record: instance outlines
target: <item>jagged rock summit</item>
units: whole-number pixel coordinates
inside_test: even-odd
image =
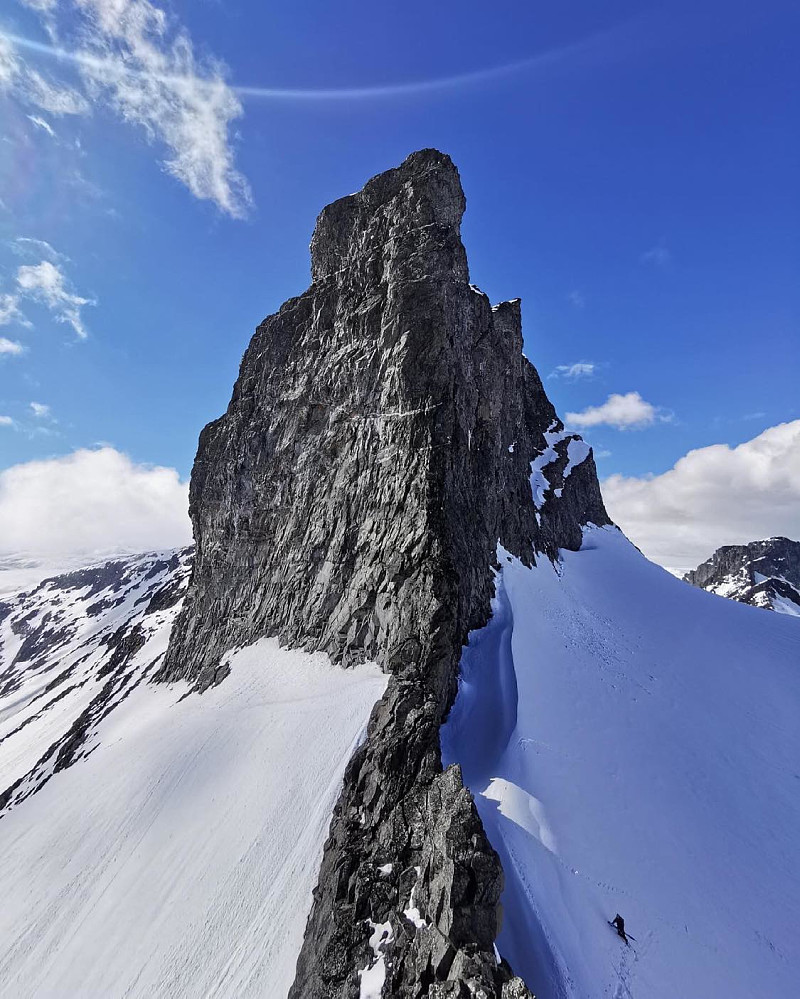
[[[684,576],[685,581],[716,594],[764,609],[800,616],[800,543],[784,537],[775,537],[764,540],[751,542],[745,545],[722,546],[705,562]]]
[[[343,663],[375,658],[390,670],[430,633],[437,606],[456,623],[458,640],[486,614],[492,581],[489,569],[498,541],[528,559],[531,548],[547,552],[580,544],[580,526],[588,520],[607,524],[591,455],[579,464],[568,457],[569,442],[534,368],[523,355],[519,300],[491,306],[488,297],[471,285],[459,228],[465,202],[457,170],[447,155],[425,149],[321,211],[312,239],[312,286],[261,323],[246,352],[228,411],[202,431],[191,482],[190,509],[198,551],[189,598],[173,637],[163,676],[196,675],[201,686],[211,680],[225,651],[270,633],[290,644],[324,650]],[[547,433],[557,436],[549,476],[551,489],[539,513],[530,494],[530,466],[548,447]],[[568,469],[574,473],[562,496],[559,477]]]
[[[459,226],[466,205],[457,170],[447,155],[424,149],[321,212],[311,241],[312,285],[259,326],[244,356],[228,411],[203,430],[191,479],[190,508],[196,544],[194,574],[160,674],[162,679],[191,678],[200,689],[225,678],[227,651],[273,635],[285,645],[323,651],[344,665],[375,660],[391,677],[386,693],[373,712],[366,741],[352,757],[334,815],[291,997],[358,996],[363,975],[379,976],[384,996],[525,996],[524,985],[494,956],[503,874],[457,767],[442,771],[439,729],[455,696],[460,655],[469,632],[488,621],[498,543],[525,561],[580,546],[584,523],[608,524],[590,450],[577,436],[565,434],[534,367],[523,355],[519,300],[495,305],[471,283]]]

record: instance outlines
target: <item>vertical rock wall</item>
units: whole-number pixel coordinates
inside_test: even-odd
[[[367,739],[348,767],[326,848],[292,998],[358,997],[361,969],[385,974],[384,996],[525,995],[524,988],[494,956],[503,874],[456,767],[442,773],[438,731],[455,695],[460,651],[470,629],[484,625],[489,613],[497,541],[525,560],[580,545],[582,523],[607,523],[591,454],[568,472],[567,444],[556,442],[549,470],[550,493],[537,511],[530,488],[531,465],[562,428],[533,367],[523,355],[519,302],[495,306],[471,284],[459,228],[466,201],[450,157],[425,149],[367,183],[363,190],[322,210],[312,240],[312,286],[261,324],[247,350],[227,413],[202,431],[189,492],[197,555],[189,595],[175,627],[160,678],[191,677],[201,688],[224,677],[226,650],[273,634],[289,645],[324,650],[343,664],[376,659],[393,678],[372,715]]]

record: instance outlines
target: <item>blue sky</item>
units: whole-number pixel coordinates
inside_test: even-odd
[[[0,357],[0,468],[107,443],[138,462],[169,466],[187,477],[201,426],[225,409],[243,350],[258,321],[308,285],[308,241],[319,209],[418,148],[433,145],[451,154],[461,172],[469,206],[462,226],[473,278],[494,300],[522,297],[526,353],[537,366],[561,415],[571,412],[596,450],[601,476],[658,477],[690,450],[718,444],[735,447],[800,416],[798,399],[800,79],[795,52],[800,20],[796,2],[690,2],[455,3],[181,2],[86,0],[8,0],[0,20],[7,38],[0,62],[0,337],[12,345]],[[173,96],[113,76],[119,61],[139,74],[188,72],[207,80],[216,59],[229,86],[216,88],[207,113],[193,94],[176,113]],[[150,17],[150,34],[113,21],[114,10]],[[373,95],[299,95],[295,91],[375,88]],[[80,55],[83,64],[51,56],[20,39]],[[293,91],[263,96],[234,93],[234,86]],[[457,82],[403,89],[403,85],[452,78]],[[622,430],[601,420],[640,422]]]

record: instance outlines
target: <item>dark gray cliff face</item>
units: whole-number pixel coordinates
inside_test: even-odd
[[[743,545],[722,546],[711,558],[684,576],[685,581],[719,595],[769,610],[783,610],[800,615],[800,543],[783,537],[776,537]]]
[[[498,541],[525,560],[580,545],[582,523],[607,523],[591,454],[577,464],[568,457],[569,442],[532,365],[523,357],[519,302],[494,307],[471,285],[459,229],[465,202],[457,171],[446,155],[426,149],[321,212],[312,241],[312,286],[260,325],[247,350],[227,413],[203,430],[191,481],[190,506],[197,548],[192,582],[160,675],[166,679],[189,676],[202,687],[225,676],[219,661],[226,651],[270,634],[293,646],[325,651],[344,664],[373,659],[393,676],[370,721],[368,737],[349,765],[333,819],[292,997],[358,997],[360,969],[385,961],[385,996],[526,995],[523,985],[493,958],[503,874],[456,766],[442,773],[438,731],[455,695],[460,651],[469,631],[487,622],[493,588],[492,568]],[[530,488],[531,462],[547,454],[545,490],[537,511]],[[424,926],[404,917],[412,889]],[[390,925],[375,951],[374,924]]]

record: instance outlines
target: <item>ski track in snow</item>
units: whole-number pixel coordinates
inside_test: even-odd
[[[800,622],[716,597],[679,581],[648,561],[614,528],[589,528],[580,553],[565,552],[557,569],[544,558],[531,570],[501,549],[492,620],[472,636],[463,656],[458,698],[441,736],[445,762],[459,762],[505,870],[504,921],[498,948],[541,999],[795,999],[800,981],[800,662]],[[619,911],[636,938],[627,949],[607,922]]]
[[[292,981],[332,811],[346,764],[364,732],[372,706],[384,690],[386,678],[373,664],[343,671],[322,655],[285,650],[266,638],[230,656],[231,674],[219,687],[185,698],[188,686],[141,684],[99,724],[92,741],[95,750],[0,817],[0,855],[3,859],[3,904],[0,910],[0,994],[16,999],[80,997],[284,997]],[[0,775],[16,775],[37,756],[27,740],[21,751],[0,752]],[[59,723],[45,718],[27,727],[41,753]],[[11,715],[31,703],[27,695],[1,704]]]

